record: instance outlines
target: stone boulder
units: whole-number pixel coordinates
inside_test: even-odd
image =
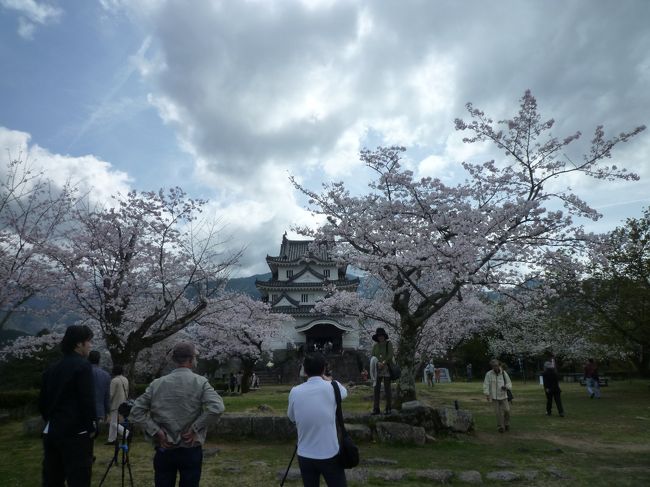
[[[432,482],[439,483],[446,483],[450,482],[453,476],[453,471],[446,469],[431,469],[427,470],[419,470],[415,471],[416,478],[428,480]]]
[[[345,426],[346,430],[350,435],[355,442],[357,441],[361,442],[368,441],[372,441],[372,433],[371,429],[367,426],[362,424],[346,424]]]
[[[396,420],[410,425],[424,428],[427,433],[432,435],[441,431],[441,424],[435,409],[419,401],[411,401],[402,403],[402,407],[399,416]]]
[[[457,410],[453,408],[446,407],[444,408],[438,408],[435,410],[438,418],[437,422],[442,431],[460,433],[467,433],[474,430],[474,421],[471,412],[461,409]]]
[[[383,443],[388,443],[412,445],[424,445],[426,440],[426,433],[424,428],[397,422],[377,422],[376,427],[377,439]]]

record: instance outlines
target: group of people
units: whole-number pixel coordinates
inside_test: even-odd
[[[93,461],[93,443],[100,421],[108,419],[109,427],[108,444],[129,435],[123,429],[117,410],[129,395],[129,384],[119,365],[114,366],[112,379],[99,366],[99,353],[91,350],[93,334],[88,326],[69,326],[60,344],[64,357],[45,371],[38,407],[46,424],[43,433],[43,486],[90,486]],[[156,487],[174,486],[178,475],[184,487],[198,486],[201,475],[202,449],[208,426],[216,421],[225,410],[223,401],[206,378],[193,372],[196,366],[197,354],[193,343],[181,342],[174,346],[171,357],[176,366],[172,372],[151,382],[144,393],[133,402],[130,414],[132,423],[140,425],[155,448],[153,462]],[[297,426],[298,440],[296,451],[303,482],[306,487],[318,486],[321,475],[330,487],[347,486],[345,472],[338,458],[339,450],[336,417],[337,402],[335,388],[339,391],[341,400],[347,397],[347,388],[332,379],[323,354],[316,352],[306,355],[302,366],[307,380],[290,391],[287,415]],[[372,414],[380,414],[380,393],[383,384],[386,401],[385,414],[391,414],[391,378],[395,364],[393,346],[384,328],[378,328],[372,338],[375,342],[372,350],[371,375],[374,381]],[[512,391],[512,381],[498,360],[493,359],[484,379],[483,391],[487,401],[494,404],[499,432],[509,432]],[[550,416],[553,400],[560,416],[564,416],[558,377],[555,368],[555,362],[552,358],[544,363],[543,382],[547,400],[546,411]],[[591,358],[585,367],[585,377],[590,397],[600,397],[598,369]]]
[[[94,440],[97,434],[99,421],[109,415],[109,442],[117,441],[118,435],[128,436],[128,432],[120,431],[118,408],[129,395],[128,382],[117,365],[114,369],[114,378],[109,381],[108,374],[98,367],[99,358],[97,353],[92,353],[93,332],[89,327],[73,325],[67,328],[61,343],[63,358],[45,371],[39,401],[39,409],[45,423],[43,434],[44,454],[42,476],[42,485],[50,487],[90,487],[93,462]],[[136,399],[130,411],[131,421],[142,426],[155,448],[153,463],[156,487],[173,487],[179,475],[181,485],[190,487],[199,485],[202,462],[202,449],[208,426],[217,420],[224,410],[223,401],[204,376],[193,373],[197,356],[194,344],[182,342],[175,345],[172,351],[172,359],[176,367],[171,373],[153,381],[142,395]]]

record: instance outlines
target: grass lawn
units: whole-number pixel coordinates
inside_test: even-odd
[[[402,447],[367,444],[360,444],[362,458],[388,458],[399,462],[396,468],[423,469],[477,470],[483,474],[484,485],[498,485],[484,478],[488,472],[503,470],[518,472],[537,470],[539,476],[533,481],[516,481],[518,485],[650,486],[650,389],[648,381],[613,381],[603,391],[602,400],[590,400],[584,388],[576,384],[564,384],[562,395],[566,413],[566,418],[545,415],[545,398],[540,385],[515,383],[511,433],[497,433],[492,406],[483,399],[480,382],[440,384],[431,389],[419,386],[419,398],[433,405],[452,405],[454,400],[474,414],[477,431],[472,435],[444,438],[420,447]],[[205,448],[220,448],[219,454],[204,460],[202,484],[208,486],[278,486],[277,471],[285,469],[294,447],[291,442],[263,443],[252,441],[228,442],[212,437]],[[39,439],[23,436],[21,422],[0,425],[0,487],[40,485],[41,444]],[[274,386],[239,397],[225,397],[227,412],[254,410],[261,404],[269,405],[278,415],[286,412],[288,386]],[[138,438],[131,447],[131,463],[136,486],[153,486],[152,447]],[[94,471],[94,486],[98,484],[113,453],[113,447],[103,445],[103,434],[96,447],[97,462]],[[343,404],[348,411],[370,411],[370,403],[361,396],[352,394]],[[370,479],[365,485],[432,485],[410,477],[399,482]],[[120,486],[120,469],[113,467],[104,486]],[[557,479],[545,470],[552,465],[572,478]],[[498,466],[503,460],[511,463],[506,467]],[[302,485],[294,480],[285,485]],[[391,467],[366,467],[362,468],[386,469]],[[455,477],[451,484],[461,485]]]

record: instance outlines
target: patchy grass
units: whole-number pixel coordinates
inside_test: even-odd
[[[419,398],[433,405],[452,405],[457,399],[461,407],[473,411],[476,424],[476,434],[441,439],[421,447],[398,447],[375,444],[360,444],[362,458],[382,457],[397,460],[399,468],[424,469],[478,470],[483,474],[485,485],[497,485],[485,479],[485,473],[497,470],[536,470],[540,472],[536,481],[519,481],[519,485],[633,486],[650,485],[650,390],[647,381],[619,381],[603,389],[603,399],[589,400],[584,388],[576,384],[563,384],[563,396],[566,418],[545,416],[545,398],[541,387],[534,383],[514,383],[515,401],[513,405],[512,432],[505,434],[498,434],[491,405],[483,399],[480,382],[441,384],[429,389],[419,385]],[[219,454],[204,461],[203,485],[260,486],[278,485],[277,472],[285,469],[295,445],[285,442],[225,442],[211,437],[205,448],[220,448]],[[39,439],[24,437],[20,423],[15,422],[0,425],[0,486],[35,486],[40,484],[41,445]],[[242,396],[224,398],[228,411],[254,411],[262,404],[270,406],[276,414],[285,414],[289,386],[273,386]],[[142,440],[136,439],[131,448],[131,464],[137,487],[153,485],[152,448]],[[98,484],[113,453],[113,447],[103,445],[104,437],[97,441],[93,486]],[[364,389],[352,393],[343,406],[348,411],[370,411],[369,391]],[[399,482],[371,479],[366,485],[388,485],[423,486],[432,484],[411,478]],[[120,465],[112,468],[104,485],[108,487],[120,485]],[[545,470],[551,465],[572,477],[569,481],[556,479]],[[502,461],[510,462],[513,466],[499,467]],[[286,485],[302,485],[294,480]],[[456,479],[451,483],[461,485]],[[387,467],[365,467],[376,469]]]

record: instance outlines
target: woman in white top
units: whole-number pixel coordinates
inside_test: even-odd
[[[113,377],[110,384],[110,410],[108,444],[113,444],[116,440],[119,433],[120,439],[124,432],[123,426],[119,424],[120,418],[118,414],[118,409],[120,405],[128,399],[129,385],[128,379],[123,374],[123,367],[119,364],[114,366],[112,371]]]

